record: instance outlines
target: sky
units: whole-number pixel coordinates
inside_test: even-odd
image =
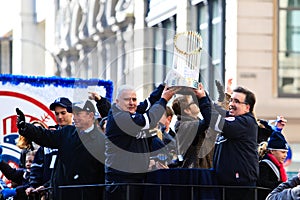
[[[4,34],[8,32],[8,31],[12,26],[12,22],[13,22],[12,18],[14,11],[14,7],[17,2],[16,1],[18,0],[0,0],[0,33],[0,37],[4,35]]]

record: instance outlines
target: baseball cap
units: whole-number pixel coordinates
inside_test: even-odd
[[[71,107],[72,109],[72,103],[68,98],[64,97],[60,97],[56,99],[55,100],[50,106],[50,110],[54,110],[56,106],[63,106],[61,107],[67,108],[67,109],[68,112],[72,112]]]
[[[73,111],[84,111],[91,112],[95,113],[95,107],[93,103],[91,101],[87,100],[88,101],[83,101],[74,103],[71,105],[73,105],[72,107]]]

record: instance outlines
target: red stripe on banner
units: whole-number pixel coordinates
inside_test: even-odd
[[[14,116],[10,116],[3,119],[3,135],[6,135],[8,133],[14,133],[18,132],[18,130],[16,126],[17,120],[17,115],[12,115]],[[10,122],[10,127],[7,127],[8,122]]]
[[[56,120],[55,116],[53,112],[49,110],[49,108],[42,103],[31,97],[20,93],[9,91],[0,91],[0,96],[9,96],[19,98],[23,100],[25,100],[32,103],[40,108],[46,112],[52,119]],[[9,128],[13,129],[16,128],[16,114],[15,117],[11,116],[12,117],[7,117],[12,119],[11,124],[12,127]],[[3,128],[5,132],[7,130],[6,123],[5,124],[3,120]]]
[[[3,119],[3,135],[6,135],[8,133],[17,133],[18,131],[18,129],[16,125],[17,123],[17,115],[14,115],[7,117]],[[33,121],[41,121],[41,120],[34,116],[28,115],[25,114],[25,117],[30,119],[29,120],[28,122],[31,123]],[[10,127],[8,127],[8,122],[10,125]]]

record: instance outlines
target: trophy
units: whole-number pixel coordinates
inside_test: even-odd
[[[201,55],[202,45],[202,40],[201,36],[197,32],[191,31],[184,32],[178,33],[174,36],[174,51],[172,69],[168,73],[165,80],[166,84],[170,87],[176,86],[180,86],[192,88],[198,88],[199,68]]]

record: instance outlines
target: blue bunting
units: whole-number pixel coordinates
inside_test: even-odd
[[[106,97],[110,102],[112,101],[113,89],[113,82],[109,80],[94,79],[90,79],[86,80],[77,78],[64,78],[55,76],[51,77],[35,76],[24,76],[20,75],[4,74],[0,74],[0,81],[1,81],[3,85],[9,83],[14,85],[18,85],[21,83],[29,84],[35,87],[43,87],[46,85],[54,85],[55,87],[62,86],[60,87],[79,88],[86,88],[89,86],[103,86],[106,90]]]

